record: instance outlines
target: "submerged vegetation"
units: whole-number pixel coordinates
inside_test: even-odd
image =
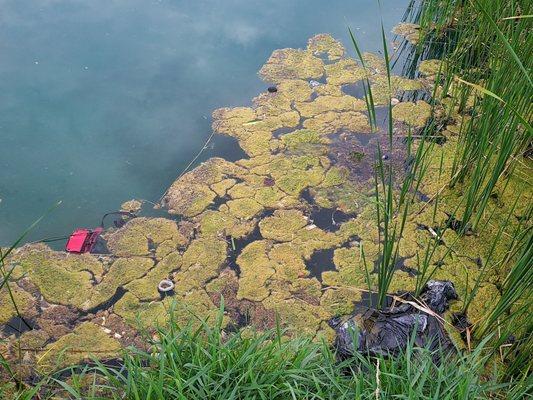
[[[260,94],[249,107],[223,108],[213,111],[213,131],[235,138],[248,157],[234,162],[215,157],[177,178],[161,200],[171,217],[139,217],[105,233],[106,252],[78,255],[54,251],[43,244],[16,245],[0,254],[3,277],[0,287],[2,378],[16,383],[1,386],[2,394],[31,398],[35,395],[80,398],[164,399],[169,398],[388,398],[399,394],[407,398],[520,398],[531,390],[531,312],[533,275],[531,94],[529,25],[531,6],[526,2],[428,0],[411,4],[405,20],[394,32],[405,37],[400,54],[391,54],[383,32],[384,57],[361,52],[352,34],[357,59],[348,57],[342,44],[324,33],[311,38],[306,49],[277,49],[258,73],[276,86],[276,91]],[[330,347],[336,333],[327,323],[332,317],[349,314],[362,306],[383,308],[409,291],[417,295],[430,279],[452,280],[460,298],[444,316],[443,326],[461,351],[436,364],[430,350],[415,347],[413,338],[400,357],[373,357],[357,353],[353,359],[338,361]],[[157,291],[160,280],[169,279],[176,285],[170,296]],[[407,58],[403,76],[394,75],[396,61]],[[130,200],[122,208],[139,211],[140,203]],[[94,364],[70,369],[73,364],[86,362],[92,356]],[[40,384],[27,385],[38,376]],[[105,365],[112,358],[119,366]]]

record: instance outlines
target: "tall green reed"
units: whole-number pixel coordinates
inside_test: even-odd
[[[469,0],[443,2],[439,0],[430,0],[422,2],[412,2],[412,8],[418,10],[409,15],[410,19],[421,24],[422,39],[415,53],[427,55],[432,52],[428,49],[437,47],[444,50],[441,55],[447,62],[446,74],[443,84],[443,94],[452,93],[457,111],[470,114],[471,118],[462,118],[458,149],[450,175],[450,186],[457,187],[464,192],[465,202],[460,220],[463,224],[463,233],[471,227],[478,229],[491,195],[500,183],[511,175],[516,164],[522,162],[523,155],[532,145],[533,132],[529,121],[533,110],[530,99],[533,88],[530,72],[533,62],[531,55],[533,51],[533,42],[528,38],[531,31],[531,13],[533,6],[530,2],[523,0],[510,2]]]
[[[412,139],[411,127],[408,128],[407,158],[412,158],[412,162],[401,182],[394,178],[392,162],[385,163],[382,148],[383,144],[378,141],[374,166],[374,192],[376,208],[376,222],[378,231],[379,255],[375,269],[377,276],[377,308],[384,308],[387,303],[387,295],[397,267],[401,242],[411,207],[416,197],[418,188],[427,170],[427,156],[433,145],[427,138],[434,129],[431,123],[421,132],[419,143],[413,155],[411,151]],[[381,32],[388,89],[387,116],[386,134],[387,140],[386,147],[391,154],[394,149],[394,130],[392,114],[392,106],[391,61],[384,29],[382,22]],[[372,79],[368,71],[363,80],[363,86],[370,123],[375,134],[379,134],[382,128],[376,122],[376,106],[373,99],[372,90]],[[362,67],[367,71],[365,60],[353,32],[349,29],[351,40]],[[370,284],[369,269],[365,261],[365,267],[369,291],[374,289]]]

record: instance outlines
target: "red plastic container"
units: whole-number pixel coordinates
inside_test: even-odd
[[[77,229],[71,234],[66,244],[65,250],[70,253],[78,253],[78,254],[90,252],[93,248],[98,238],[103,231],[103,228],[99,227],[92,230],[83,228]]]

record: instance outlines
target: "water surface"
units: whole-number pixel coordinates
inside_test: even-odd
[[[210,117],[212,110],[219,107],[245,105],[267,85],[257,78],[257,72],[275,48],[304,47],[308,38],[316,33],[329,32],[349,47],[348,25],[353,28],[364,50],[377,52],[381,47],[380,14],[387,33],[402,17],[409,0],[383,0],[381,14],[375,0],[330,1],[232,0],[215,1],[81,0],[0,0],[0,212],[0,245],[7,245],[27,226],[59,199],[63,203],[27,238],[31,240],[66,235],[77,226],[96,226],[105,212],[117,209],[122,202],[133,197],[155,201],[201,148],[211,132]],[[235,160],[243,154],[230,138],[217,137],[199,161],[215,155]]]

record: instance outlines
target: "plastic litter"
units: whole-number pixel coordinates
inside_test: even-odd
[[[160,281],[158,285],[158,291],[163,294],[168,294],[174,289],[175,285],[171,280],[167,279],[164,279]]]
[[[329,321],[331,326],[336,330],[335,345],[339,358],[344,359],[354,356],[354,351],[375,356],[394,356],[401,352],[414,334],[414,346],[428,348],[432,350],[442,349],[442,354],[454,352],[455,347],[445,331],[443,324],[438,318],[410,304],[401,303],[381,310],[365,307],[346,318],[337,317]],[[418,301],[435,313],[440,314],[447,310],[450,301],[458,298],[453,283],[449,281],[429,281],[426,285]],[[434,362],[439,362],[439,352],[435,352]],[[409,301],[417,302],[412,296]]]

